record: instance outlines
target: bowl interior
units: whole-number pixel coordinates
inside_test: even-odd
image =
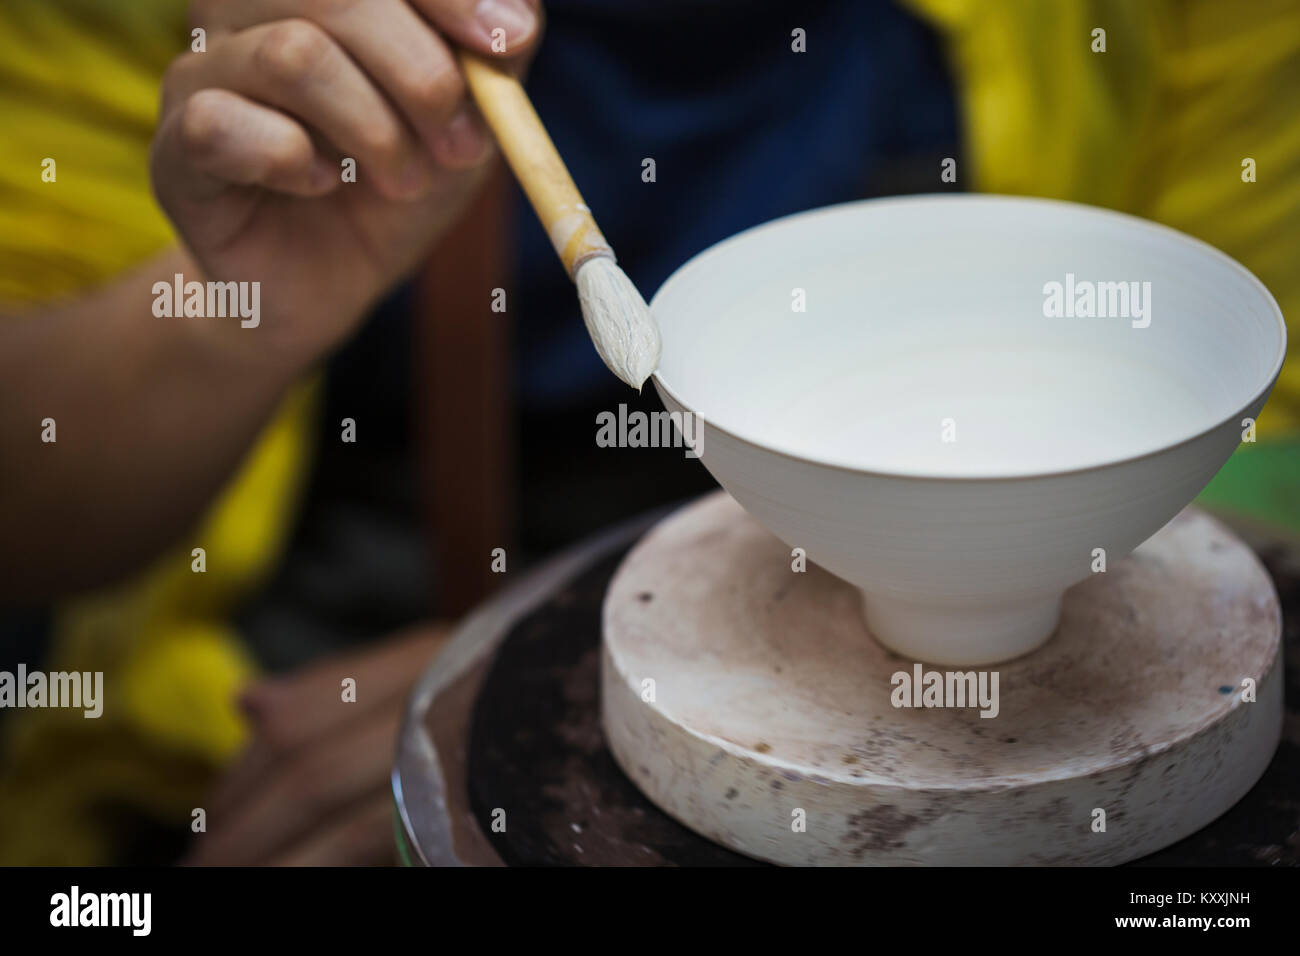
[[[1280,367],[1286,335],[1278,307],[1262,284],[1238,263],[1202,242],[1144,220],[1070,203],[992,196],[946,196],[866,201],[800,214],[752,229],[701,253],[670,277],[651,303],[665,342],[657,382],[712,425],[773,451],[847,468],[924,477],[1014,477],[1087,468],[1158,451],[1232,418],[1268,388]]]

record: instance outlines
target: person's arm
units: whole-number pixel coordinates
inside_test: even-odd
[[[153,283],[180,274],[199,280],[198,270],[181,251],[173,250],[99,291],[67,305],[0,317],[0,502],[0,599],[30,601],[91,586],[130,570],[184,533],[232,472],[300,368],[273,352],[261,355],[237,340],[245,331],[236,319],[166,318],[153,315]]]
[[[120,577],[181,534],[227,478],[290,383],[353,334],[373,304],[416,266],[435,238],[456,220],[483,176],[492,138],[466,95],[453,50],[459,44],[522,67],[542,27],[536,0],[385,0],[371,4],[306,0],[194,2],[194,23],[207,29],[206,51],[184,53],[167,69],[151,156],[153,189],[185,249],[70,305],[0,320],[0,600],[33,601]],[[153,286],[179,275],[184,283],[216,281],[258,290],[258,319],[243,328],[239,317],[155,317]],[[53,418],[57,442],[41,442],[42,422]]]

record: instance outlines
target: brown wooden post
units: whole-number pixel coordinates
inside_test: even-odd
[[[458,616],[479,603],[505,576],[491,572],[491,551],[497,547],[509,549],[513,538],[513,401],[510,362],[510,312],[492,312],[493,289],[507,287],[512,267],[508,181],[504,165],[497,159],[485,185],[463,217],[440,242],[420,276],[413,339],[414,383],[412,393],[422,516],[434,554],[439,615]]]

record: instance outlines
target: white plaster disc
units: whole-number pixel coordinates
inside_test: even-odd
[[[1129,557],[1067,592],[1057,635],[1033,654],[986,669],[998,672],[998,714],[982,719],[978,707],[895,707],[893,674],[914,674],[914,663],[887,653],[864,628],[858,591],[814,566],[794,573],[790,550],[721,491],[681,510],[658,525],[629,553],[610,585],[604,608],[602,719],[610,748],[621,766],[651,800],[690,828],[733,849],[784,864],[917,865],[1115,864],[1150,853],[1199,829],[1240,799],[1263,773],[1279,741],[1282,716],[1279,603],[1267,574],[1249,549],[1220,524],[1197,510],[1186,510]],[[923,672],[963,670],[922,665]]]

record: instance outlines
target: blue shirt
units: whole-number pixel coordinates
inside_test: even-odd
[[[526,82],[534,104],[625,270],[648,300],[670,273],[697,252],[739,231],[782,215],[865,196],[878,172],[893,159],[953,145],[958,137],[952,90],[936,40],[922,23],[888,0],[806,0],[797,6],[781,0],[553,0],[546,4],[547,30]],[[516,189],[517,272],[510,307],[514,320],[518,398],[533,411],[590,401],[619,383],[605,370],[587,336],[573,287],[529,205]],[[806,53],[792,51],[794,29],[805,30]],[[642,181],[643,160],[654,159],[655,182]],[[932,188],[939,188],[937,160],[933,163]]]

